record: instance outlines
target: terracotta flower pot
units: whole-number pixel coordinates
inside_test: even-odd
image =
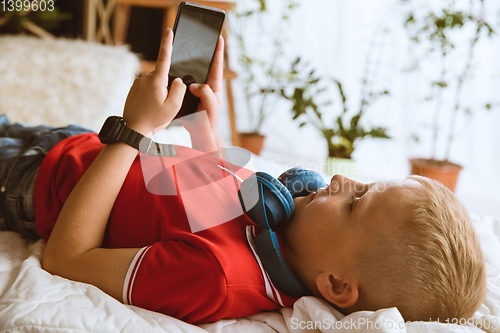
[[[249,133],[240,133],[240,141],[241,147],[242,147],[257,155],[259,155],[263,147],[265,136],[259,134]]]
[[[420,175],[439,181],[444,185],[448,187],[454,193],[459,174],[463,167],[457,164],[445,161],[426,159],[414,158],[415,159],[410,159],[411,167],[412,165],[411,174]]]

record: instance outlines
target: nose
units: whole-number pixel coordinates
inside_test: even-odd
[[[344,193],[355,194],[353,195],[359,196],[366,192],[368,185],[351,179],[341,174],[337,174],[332,177],[330,184],[330,192],[337,193],[337,192]]]

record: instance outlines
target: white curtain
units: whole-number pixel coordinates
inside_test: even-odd
[[[288,52],[308,61],[320,74],[340,80],[343,84],[350,109],[354,111],[359,107],[361,84],[368,58],[371,77],[375,76],[374,90],[388,89],[391,95],[382,97],[368,109],[362,124],[387,127],[391,140],[364,140],[356,148],[353,158],[360,163],[360,179],[367,181],[382,179],[402,178],[409,174],[409,157],[430,157],[431,151],[430,133],[428,128],[434,108],[434,104],[424,101],[432,74],[431,68],[410,72],[404,70],[410,66],[413,51],[404,27],[405,16],[409,6],[400,0],[302,0],[299,9],[295,11],[289,33]],[[465,203],[472,213],[500,215],[500,74],[500,1],[484,0],[486,4],[487,21],[492,22],[499,33],[494,39],[486,39],[477,46],[469,83],[465,86],[462,96],[464,103],[471,106],[473,117],[461,116],[457,124],[457,133],[449,160],[464,166],[457,185],[456,193]],[[267,121],[263,129],[266,139],[263,157],[290,166],[301,165],[321,171],[324,165],[327,154],[326,142],[312,126],[298,127],[299,122],[292,120],[289,103],[282,101],[276,105],[276,109]],[[238,127],[245,129],[246,114],[245,100],[241,94],[241,85],[234,80]],[[432,6],[444,6],[448,0],[413,0],[419,7]],[[338,95],[334,91],[332,113],[338,112],[340,107]],[[438,159],[443,157],[445,138],[438,145]],[[484,103],[496,103],[497,107],[488,112],[484,110]],[[442,132],[447,130],[449,121],[444,114],[442,121]],[[411,138],[416,133],[421,139],[418,144]],[[276,4],[279,0],[271,0],[269,6]],[[453,108],[451,102],[442,109]]]

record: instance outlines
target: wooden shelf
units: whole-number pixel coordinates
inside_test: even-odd
[[[143,7],[162,8],[166,8],[174,6],[178,6],[183,0],[115,0],[116,5],[138,6]],[[192,1],[198,4],[213,7],[219,8],[225,10],[232,10],[233,6],[233,3],[228,1],[214,0],[196,0]]]

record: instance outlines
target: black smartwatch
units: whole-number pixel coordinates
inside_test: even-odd
[[[175,147],[170,144],[166,144],[158,143],[134,130],[126,126],[126,122],[122,117],[116,116],[111,116],[107,118],[98,135],[98,136],[102,144],[111,144],[120,141],[125,143],[135,148],[141,152],[153,156],[159,156],[170,157],[176,155]]]

